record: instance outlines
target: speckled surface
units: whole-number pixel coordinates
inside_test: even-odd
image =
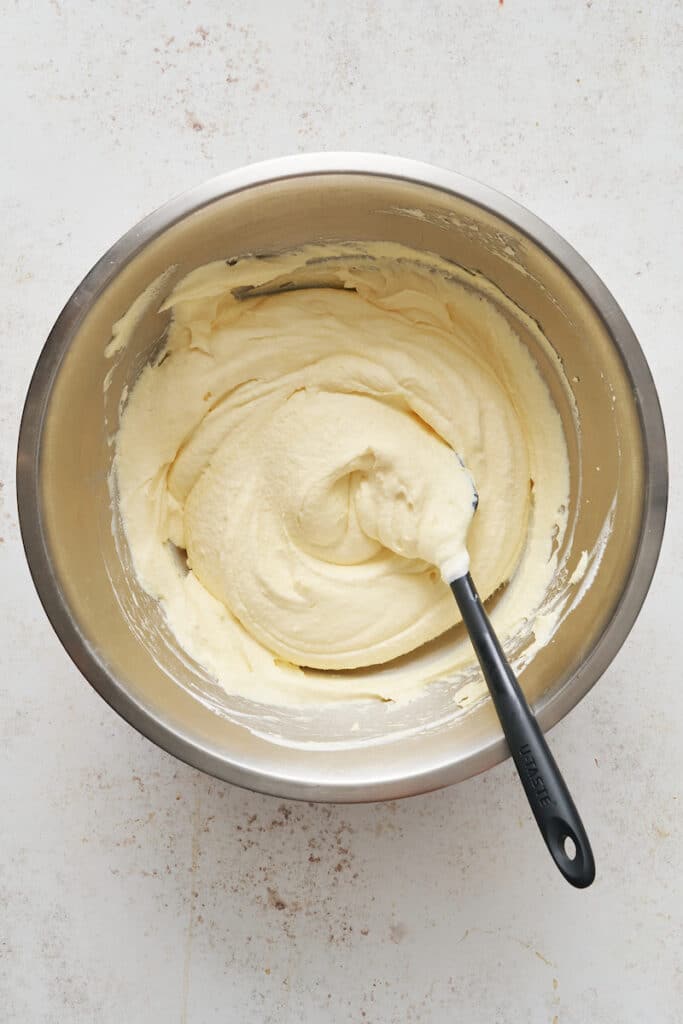
[[[6,5],[0,48],[3,69],[0,286],[0,600],[1,700],[0,1016],[4,1022],[366,1022],[673,1024],[681,1018],[681,766],[683,702],[678,654],[683,593],[680,488],[682,413],[680,230],[674,199],[681,180],[681,124],[673,78],[683,59],[681,3],[490,0],[430,4],[313,0],[305,2],[53,3]],[[527,204],[573,242],[610,285],[638,333],[660,388],[671,449],[673,496],[663,558],[645,609],[622,652],[594,691],[550,736],[592,835],[600,873],[593,889],[577,894],[560,879],[543,850],[509,763],[454,789],[395,804],[351,808],[290,804],[229,788],[171,760],[121,722],[85,684],[54,638],[35,596],[21,553],[15,510],[13,464],[20,407],[35,358],[62,303],[90,265],[124,230],[165,198],[221,170],[287,152],[339,148],[380,150],[431,160],[485,181]]]

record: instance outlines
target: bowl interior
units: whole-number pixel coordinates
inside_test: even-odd
[[[153,280],[173,266],[162,287],[165,294],[190,270],[209,261],[255,251],[269,252],[321,241],[390,240],[442,256],[469,273],[486,277],[511,304],[505,313],[534,354],[564,420],[571,462],[570,524],[565,553],[568,578],[585,550],[590,568],[572,598],[574,605],[552,640],[521,673],[526,694],[546,721],[555,721],[578,699],[577,678],[601,670],[590,663],[620,604],[641,535],[646,481],[643,433],[634,383],[607,325],[577,280],[537,241],[475,200],[403,178],[359,173],[319,173],[261,182],[205,202],[182,217],[162,211],[146,223],[146,235],[130,255],[135,240],[128,236],[96,267],[58,323],[43,368],[43,395],[36,413],[37,483],[42,541],[60,602],[47,610],[76,662],[105,697],[145,733],[198,766],[229,779],[283,795],[361,797],[403,795],[472,774],[494,763],[504,750],[499,727],[488,700],[461,710],[450,684],[437,682],[407,706],[378,703],[311,709],[264,708],[227,694],[179,650],[156,604],[138,586],[110,492],[113,448],[123,397],[163,336],[167,314],[157,314],[160,298],[143,312],[131,342],[112,359],[105,355],[113,324]],[[536,341],[531,325],[538,325],[561,359],[565,379]],[[417,667],[427,665],[452,638],[447,637],[410,656]]]

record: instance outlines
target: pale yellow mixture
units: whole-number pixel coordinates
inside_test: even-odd
[[[230,692],[283,704],[377,696],[393,699],[414,694],[426,681],[405,670],[383,673],[380,686],[371,672],[342,672],[390,662],[449,630],[460,616],[439,570],[447,562],[465,568],[469,551],[472,575],[484,600],[506,584],[494,621],[503,636],[512,634],[538,611],[556,568],[555,552],[566,528],[569,480],[566,446],[559,416],[531,355],[493,304],[447,274],[448,264],[397,246],[377,243],[331,249],[311,247],[285,256],[212,263],[185,276],[164,304],[174,315],[163,356],[144,370],[130,395],[117,439],[116,470],[121,515],[137,574],[144,588],[160,600],[179,643]],[[451,669],[473,658],[462,642],[452,653]],[[480,503],[473,519],[474,488]]]

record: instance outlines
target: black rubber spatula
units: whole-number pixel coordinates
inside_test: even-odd
[[[589,841],[580,817],[564,780],[497,638],[469,573],[454,578],[447,580],[455,597],[483,673],[530,805],[550,853],[563,876],[574,886],[584,889],[594,881],[595,865]]]

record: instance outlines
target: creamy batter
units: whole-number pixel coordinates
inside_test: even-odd
[[[427,680],[387,671],[379,689],[369,667],[393,661],[450,629],[460,618],[439,570],[444,564],[468,565],[484,600],[505,586],[494,620],[501,635],[511,635],[538,610],[556,568],[555,553],[566,527],[569,481],[566,447],[559,415],[530,353],[492,303],[448,274],[448,264],[401,247],[379,243],[335,248],[311,247],[285,256],[212,263],[185,276],[163,305],[174,313],[164,353],[142,373],[131,392],[117,439],[116,470],[121,513],[137,576],[147,591],[161,601],[177,640],[232,693],[280,703],[413,695]],[[473,657],[462,642],[452,653],[452,669]],[[474,489],[480,503],[473,518]]]

